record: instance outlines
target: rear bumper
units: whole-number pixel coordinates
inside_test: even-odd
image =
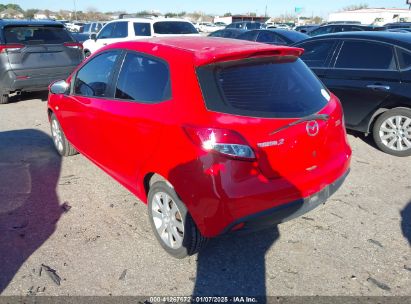
[[[76,65],[72,66],[59,67],[51,68],[47,68],[35,70],[27,70],[9,71],[5,72],[1,75],[0,82],[0,90],[4,93],[9,93],[15,91],[36,91],[45,90],[48,88],[49,84],[57,80],[66,79],[76,67]]]
[[[348,175],[350,170],[347,170],[340,178],[320,191],[308,197],[293,201],[283,205],[236,220],[224,229],[223,234],[226,233],[231,232],[233,228],[241,224],[244,225],[237,231],[245,232],[249,232],[264,229],[270,226],[285,222],[303,215],[308,212],[325,203],[329,197],[335,193],[341,186]]]

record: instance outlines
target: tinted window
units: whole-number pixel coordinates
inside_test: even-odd
[[[128,36],[128,22],[116,22],[115,25],[115,27],[112,35],[111,38],[124,38]]]
[[[83,27],[83,32],[89,32],[92,24],[85,24]]]
[[[327,62],[330,58],[334,49],[335,41],[326,41],[322,40],[322,41],[311,42],[305,43],[298,46],[304,48],[305,52],[301,57],[306,64],[311,67],[325,67]]]
[[[260,42],[266,43],[281,44],[285,44],[287,43],[276,34],[272,32],[265,31],[261,31],[259,35],[257,41]]]
[[[314,36],[326,34],[331,33],[333,30],[334,29],[330,26],[325,26],[321,27],[315,30],[311,31],[308,33],[310,36]]]
[[[107,97],[107,90],[116,60],[118,56],[118,52],[116,51],[104,53],[96,57],[91,60],[81,68],[76,77],[74,84],[74,93],[78,95],[94,97]]]
[[[160,61],[142,56],[134,53],[128,53],[124,61],[117,83],[116,93],[115,97],[120,99],[133,100],[145,102],[153,102],[166,100],[170,98],[170,91],[169,74],[167,65]]]
[[[108,23],[107,25],[103,27],[103,28],[100,32],[97,38],[99,39],[103,39],[110,38],[112,37],[115,26],[115,23]]]
[[[4,31],[5,41],[7,43],[35,44],[61,44],[65,42],[69,42],[73,40],[68,33],[63,27],[52,27],[20,26],[14,27],[6,27]]]
[[[395,57],[391,46],[369,42],[357,41],[345,41],[338,57],[335,67],[338,68],[367,69],[389,69],[391,70],[396,69]]]
[[[208,109],[229,113],[259,117],[300,117],[309,115],[318,111],[326,105],[327,101],[321,91],[326,89],[306,65],[299,59],[295,61],[277,62],[267,58],[266,62],[257,62],[218,68],[214,70],[206,67],[199,71],[200,81]],[[216,86],[222,97],[219,101],[218,94],[214,93],[209,81],[214,77],[209,77],[208,73],[214,73],[217,82]]]
[[[136,36],[151,36],[151,34],[150,23],[135,23],[133,24],[134,28],[134,31]]]
[[[154,32],[158,34],[196,34],[199,32],[195,29],[194,25],[189,22],[179,21],[160,21],[162,22],[158,22],[154,23],[153,28],[154,26]]]
[[[248,23],[247,22],[246,27],[248,30],[253,29],[259,29],[261,28],[261,24],[259,23],[250,23],[252,22]]]
[[[250,32],[246,32],[238,36],[237,35],[237,39],[253,41],[255,41],[258,34],[258,32],[256,31],[248,31]]]
[[[400,49],[398,49],[397,54],[398,52],[398,57],[401,70],[402,69],[407,69],[411,67],[411,53],[407,51]]]

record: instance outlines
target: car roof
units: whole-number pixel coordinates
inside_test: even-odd
[[[60,26],[65,26],[60,22],[52,20],[28,20],[8,19],[0,19],[0,27],[3,27],[13,25],[38,25],[43,26],[47,25]]]
[[[279,46],[264,44],[248,41],[233,39],[214,37],[174,37],[156,37],[148,39],[137,40],[112,44],[104,49],[115,48],[127,48],[141,46],[149,47],[151,51],[161,46],[174,49],[192,57],[193,62],[195,66],[200,66],[217,62],[235,60],[261,55],[267,56],[280,55],[286,55],[297,56],[301,55],[302,50],[284,46]]]
[[[383,31],[357,31],[355,32],[342,32],[336,33],[317,36],[309,39],[311,41],[316,40],[337,38],[341,39],[350,38],[354,39],[375,40],[404,46],[411,47],[411,35],[404,35],[404,33],[393,32]]]
[[[170,21],[174,22],[177,21],[182,22],[186,22],[190,23],[191,22],[184,19],[178,18],[174,18],[156,17],[152,17],[154,18],[148,17],[141,17],[139,18],[126,18],[113,20],[107,23],[109,23],[122,21],[133,22],[140,22],[153,23],[161,21]]]

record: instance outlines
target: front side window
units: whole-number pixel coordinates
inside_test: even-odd
[[[77,74],[74,83],[74,88],[73,90],[75,95],[78,95],[90,97],[108,97],[107,93],[110,80],[119,52],[117,51],[111,51],[99,55],[91,60],[82,67]]]
[[[115,26],[115,23],[108,23],[100,32],[97,38],[100,39],[105,39],[112,38]]]
[[[135,23],[133,24],[134,28],[135,36],[151,36],[151,34],[150,23]]]
[[[121,99],[144,102],[157,102],[167,100],[171,98],[170,81],[168,66],[162,61],[146,57],[136,53],[128,53],[124,59],[117,83],[115,97]]]
[[[345,41],[343,45],[335,65],[336,68],[351,69],[364,69],[387,70],[396,70],[396,65],[393,48],[388,45],[378,43],[362,41]]]
[[[112,38],[124,38],[128,36],[128,22],[116,22],[115,25],[114,32],[113,30]]]
[[[334,48],[336,42],[332,40],[325,41],[321,39],[320,41],[310,42],[305,43],[298,46],[304,48],[304,53],[300,58],[310,67],[325,67],[328,60],[331,58]]]

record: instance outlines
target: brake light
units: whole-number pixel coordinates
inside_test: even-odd
[[[83,49],[83,45],[81,43],[75,42],[68,42],[64,43],[64,46],[69,47],[67,48],[78,49],[82,50]]]
[[[199,146],[203,149],[207,151],[217,152],[218,153],[235,159],[248,160],[255,160],[255,155],[252,149],[241,135],[235,131],[223,129],[211,128],[183,127],[186,133],[193,143]]]
[[[6,52],[7,50],[14,51],[18,50],[24,47],[24,45],[22,44],[0,44],[0,53]]]

